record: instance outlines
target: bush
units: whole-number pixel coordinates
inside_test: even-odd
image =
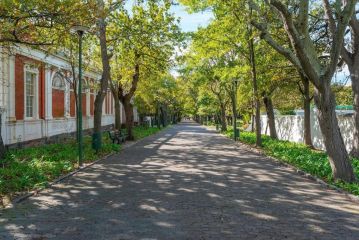
[[[52,144],[16,150],[11,150],[6,154],[5,158],[0,160],[0,197],[6,195],[12,195],[17,192],[21,192],[43,187],[53,180],[60,176],[75,170],[78,166],[78,155],[77,144],[75,140],[71,140],[61,144]],[[106,134],[104,134],[102,148],[97,154],[91,147],[91,137],[88,136],[84,137],[84,163],[92,162],[108,154],[120,151],[121,145],[113,144]],[[143,138],[159,131],[159,128],[152,128],[134,127],[134,134],[136,139]]]
[[[140,139],[154,134],[160,131],[161,130],[157,127],[148,127],[138,126],[133,129],[133,132],[135,139]]]
[[[332,184],[356,195],[359,195],[359,183],[347,183],[333,180],[331,167],[329,163],[327,154],[324,152],[310,149],[306,145],[292,142],[272,139],[268,136],[262,136],[263,145],[262,147],[266,154],[279,160],[290,164],[312,175],[322,179],[327,182]],[[256,141],[256,137],[255,133],[249,132],[241,132],[240,137],[240,141],[250,145],[254,145]],[[352,159],[352,164],[357,178],[359,179],[359,159]],[[233,131],[228,131],[224,134],[233,138]]]

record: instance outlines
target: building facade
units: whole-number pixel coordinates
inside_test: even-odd
[[[9,145],[34,140],[48,138],[57,135],[76,132],[76,97],[75,87],[71,75],[71,66],[65,58],[55,55],[49,55],[42,51],[23,46],[10,49],[0,49],[0,107],[3,111],[2,118],[2,137],[5,145]],[[98,72],[92,71],[85,71],[83,75],[82,107],[83,121],[83,129],[89,129],[93,128],[94,103],[96,97],[94,87],[101,76]],[[115,123],[114,99],[109,89],[103,104],[102,126],[107,126]],[[121,121],[125,122],[123,108],[122,107]],[[137,119],[137,112],[135,116]]]

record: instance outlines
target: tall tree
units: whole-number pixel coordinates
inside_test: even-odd
[[[347,46],[343,46],[341,51],[341,55],[343,59],[347,65],[350,73],[351,83],[354,99],[353,103],[354,107],[354,121],[355,125],[354,132],[353,147],[350,153],[353,157],[359,158],[359,21],[357,17],[357,12],[355,11],[349,22],[350,32],[350,38],[349,42]],[[328,25],[333,33],[336,29],[335,20],[331,12],[327,11],[327,17]]]
[[[33,46],[52,46],[61,43],[64,37],[68,36],[68,32],[71,26],[77,23],[78,20],[83,20],[89,17],[88,11],[86,11],[84,3],[80,0],[49,0],[26,1],[19,0],[7,1],[0,1],[0,41],[1,45],[21,44],[25,44]]]
[[[132,129],[134,124],[133,119],[133,98],[136,92],[139,82],[146,79],[149,75],[167,71],[172,64],[171,58],[174,52],[174,48],[182,38],[175,18],[169,11],[172,2],[167,0],[157,1],[152,1],[136,2],[130,12],[124,9],[114,14],[115,20],[115,24],[110,33],[114,52],[113,59],[111,63],[114,69],[113,80],[117,84],[111,84],[112,90],[123,105],[125,112],[127,130],[129,139],[134,139]]]
[[[263,8],[266,11],[275,11],[281,19],[287,34],[289,38],[292,49],[280,45],[273,37],[268,30],[271,22],[266,19],[260,22],[252,21],[252,23],[258,30],[262,32],[262,38],[275,49],[282,54],[298,68],[312,83],[315,89],[315,94],[314,98],[318,111],[318,117],[324,141],[333,173],[335,179],[351,182],[356,180],[351,163],[342,138],[338,124],[335,109],[336,105],[335,96],[331,89],[331,81],[336,69],[343,44],[344,36],[349,20],[353,14],[356,1],[348,1],[345,3],[337,4],[335,8],[331,6],[328,1],[323,0],[323,5],[326,13],[333,19],[334,12],[338,17],[336,21],[331,21],[331,37],[330,58],[326,61],[322,61],[318,54],[318,49],[316,49],[310,35],[309,22],[310,4],[309,0],[305,1],[294,2],[298,8],[297,12],[293,12],[290,8],[294,5],[285,5],[280,1],[273,0],[268,2],[268,7],[260,8],[251,0],[251,6],[257,11],[259,15],[263,15]]]
[[[111,72],[110,61],[111,55],[108,51],[107,32],[107,26],[110,21],[109,17],[113,11],[119,7],[122,1],[115,1],[105,5],[105,1],[101,0],[96,0],[96,5],[97,11],[95,15],[96,17],[96,21],[97,35],[99,39],[100,47],[100,51],[102,70],[102,75],[98,92],[97,91],[94,106],[94,121],[93,140],[92,145],[95,150],[101,149],[102,135],[101,137],[102,123],[102,110],[103,102],[107,93],[109,81],[111,81]]]

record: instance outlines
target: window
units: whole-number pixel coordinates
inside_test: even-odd
[[[58,89],[63,90],[65,89],[65,85],[63,77],[59,74],[58,73],[54,76],[53,81],[53,85],[52,83],[53,88],[54,88]]]
[[[25,99],[26,105],[25,103],[26,108],[25,113],[26,113],[26,117],[31,118],[33,118],[35,114],[35,105],[36,101],[35,96],[35,89],[36,85],[37,75],[36,73],[26,71],[25,88],[25,93],[26,97]]]

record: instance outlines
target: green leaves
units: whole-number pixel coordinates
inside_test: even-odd
[[[77,144],[73,141],[69,141],[68,143],[62,144],[52,144],[36,147],[18,150],[11,150],[7,155],[5,159],[1,160],[0,165],[2,166],[0,169],[0,195],[33,189],[35,187],[45,186],[47,182],[61,175],[74,170],[77,166]],[[98,156],[91,148],[90,137],[85,138],[84,151],[84,158],[86,162],[90,162],[98,158],[111,152],[115,152],[119,150],[119,146],[112,144],[106,137],[103,149],[101,151]]]

